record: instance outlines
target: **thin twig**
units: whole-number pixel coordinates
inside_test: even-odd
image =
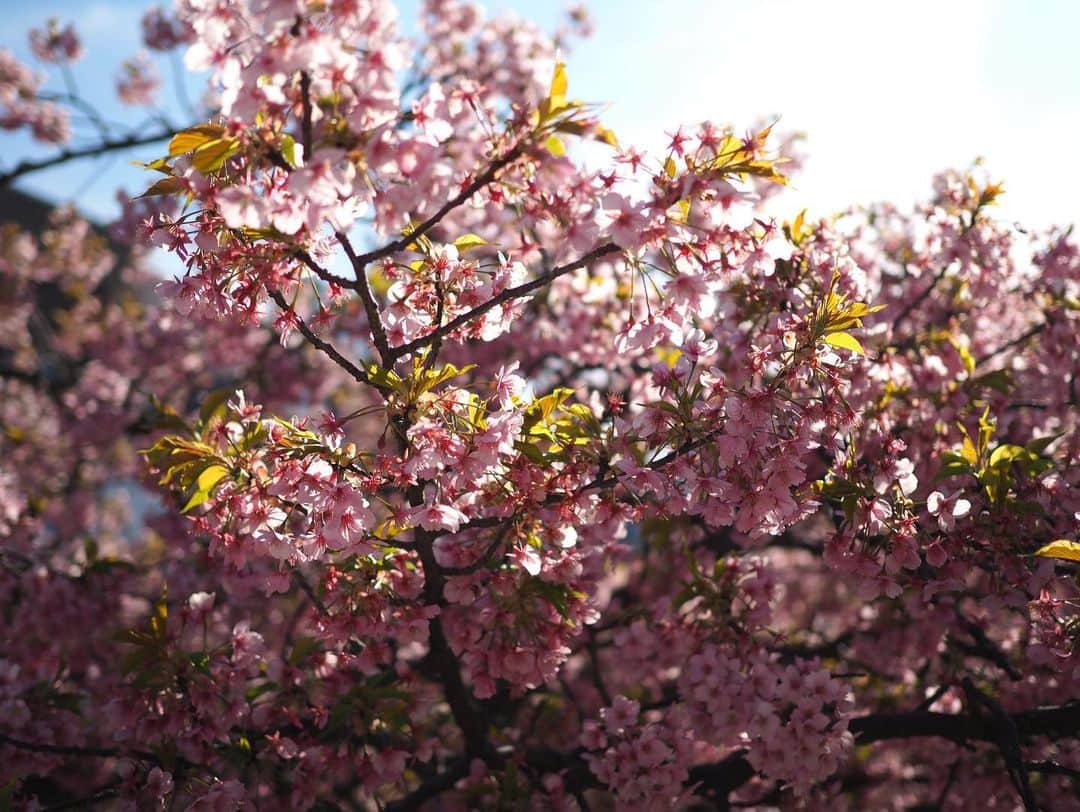
[[[900,312],[893,322],[892,329],[894,333],[899,325],[920,305],[929,297],[946,274],[949,266],[947,264],[935,275],[930,285],[925,289]]]
[[[976,366],[981,365],[999,355],[1024,343],[1024,342],[1038,334],[1048,326],[1048,322],[1043,321],[1026,331],[1021,335],[1016,338],[1009,341],[999,347],[976,358]]]
[[[361,298],[368,320],[375,346],[380,356],[383,366],[388,368],[392,365],[394,358],[391,352],[379,309],[367,281],[366,266],[357,256],[345,232],[337,231],[336,236],[353,266],[356,277],[356,288]]]
[[[308,252],[302,249],[297,249],[294,254],[313,272],[321,279],[326,282],[341,287],[357,290],[360,286],[357,282],[333,273],[323,268],[317,264]]]
[[[372,380],[364,370],[358,367],[346,358],[331,344],[321,339],[315,334],[301,317],[295,313],[280,291],[272,290],[268,294],[284,312],[293,312],[299,331],[311,345],[325,354],[339,366],[359,382],[372,386],[384,394],[388,394],[385,388]]]
[[[415,228],[411,229],[400,238],[380,248],[357,256],[353,266],[365,267],[369,264],[406,248],[418,238],[424,236],[448,214],[471,198],[474,194],[492,182],[503,168],[510,164],[524,152],[525,142],[519,141],[501,157],[493,161],[484,172],[467,185],[453,198],[445,203],[441,208]]]
[[[0,174],[0,187],[3,187],[19,177],[68,162],[111,152],[154,143],[171,138],[176,130],[170,128],[145,135],[130,135],[124,138],[113,140],[104,140],[95,145],[78,149],[66,149],[49,158],[40,160],[24,160],[7,172]]]
[[[584,267],[604,256],[621,251],[619,247],[613,243],[607,243],[594,249],[574,262],[553,269],[549,272],[539,276],[529,282],[505,290],[482,304],[455,318],[428,334],[391,350],[391,357],[396,360],[446,336],[455,330],[472,321],[497,306],[505,302],[530,296],[533,292],[546,286],[559,277]]]

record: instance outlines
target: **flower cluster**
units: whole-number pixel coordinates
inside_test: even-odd
[[[76,109],[100,143],[15,165],[0,183],[76,156],[112,152],[135,141],[169,141],[116,222],[98,229],[62,209],[40,234],[0,228],[0,787],[16,806],[70,808],[110,799],[133,808],[644,809],[707,807],[958,808],[976,803],[1072,808],[1080,669],[1077,572],[1080,526],[1080,245],[1067,229],[1032,235],[992,215],[1003,187],[977,169],[938,175],[927,201],[909,210],[882,203],[814,221],[788,202],[787,175],[799,168],[798,137],[761,122],[746,131],[708,121],[670,129],[654,154],[618,140],[597,106],[573,99],[562,53],[591,26],[579,8],[555,32],[457,0],[425,0],[413,28],[389,0],[183,0],[142,17],[143,44],[151,53],[184,48],[186,65],[209,76],[205,109],[184,125],[117,136],[73,84],[59,95],[6,51],[0,51],[0,124],[60,143]],[[32,34],[33,52],[67,79],[82,48],[73,28],[53,23]],[[122,103],[147,105],[160,88],[148,55],[124,63],[115,90]],[[170,252],[178,273],[165,283],[146,269],[148,248]]]

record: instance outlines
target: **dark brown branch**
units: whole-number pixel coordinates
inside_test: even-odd
[[[490,759],[495,756],[488,739],[488,722],[473,700],[471,692],[462,679],[459,665],[442,629],[440,619],[436,616],[429,621],[429,652],[426,658],[436,672],[445,692],[446,699],[456,723],[464,736],[467,757]],[[422,530],[416,530],[416,544],[424,574],[424,600],[430,604],[439,604],[442,600],[444,577],[434,553],[433,544],[437,534]],[[415,489],[409,501],[422,503],[422,495]]]
[[[138,750],[123,750],[115,748],[108,748],[81,746],[60,745],[27,741],[0,733],[0,743],[25,751],[64,756],[70,756],[84,758],[132,758],[155,763],[159,763],[160,759],[154,754]]]
[[[1080,782],[1080,770],[1065,766],[1052,761],[1035,761],[1033,762],[1025,762],[1024,766],[1030,772],[1062,775],[1071,778],[1072,780]]]
[[[325,604],[318,596],[302,574],[294,570],[293,575],[294,580],[299,588],[322,615],[329,616],[329,612]]]
[[[347,235],[343,232],[338,231],[335,236],[343,248],[353,267],[356,277],[356,283],[355,287],[361,298],[369,324],[375,346],[380,356],[383,366],[389,368],[393,363],[393,356],[391,352],[379,309],[368,284],[366,273],[366,265],[356,254]]]
[[[7,172],[0,174],[0,187],[6,186],[19,177],[71,161],[150,144],[171,138],[175,131],[172,127],[145,135],[131,135],[124,138],[112,140],[104,140],[92,146],[76,149],[65,149],[50,158],[38,160],[24,160]]]
[[[615,253],[621,250],[615,243],[607,243],[594,249],[574,262],[553,269],[547,273],[542,274],[529,282],[505,290],[491,299],[465,313],[460,315],[428,334],[406,344],[393,348],[390,353],[395,360],[443,338],[452,332],[505,302],[526,297],[549,284],[559,277],[584,267],[604,256]]]
[[[312,107],[310,94],[311,82],[310,74],[306,71],[301,71],[300,82],[302,105],[301,135],[305,161],[310,160],[312,153]]]
[[[299,315],[295,315],[298,330],[312,346],[322,352],[359,382],[372,386],[384,394],[388,394],[383,387],[373,381],[366,372],[358,367],[346,358],[331,344],[319,338]],[[293,310],[280,291],[269,291],[269,295],[282,310],[287,312]]]
[[[1001,346],[984,354],[976,359],[976,365],[981,365],[1003,353],[1022,344],[1031,338],[1037,335],[1048,326],[1048,322],[1043,321],[1028,330],[1018,337],[1007,342]]]
[[[87,796],[45,807],[45,812],[59,812],[70,809],[79,810],[87,810],[101,802],[115,798],[119,793],[118,788],[122,783],[121,778],[115,778],[99,788]]]
[[[524,142],[519,141],[501,157],[493,161],[484,172],[467,185],[453,198],[445,203],[441,208],[415,228],[410,229],[408,233],[382,247],[358,256],[354,259],[354,267],[358,263],[360,268],[366,267],[370,263],[391,255],[406,248],[418,238],[424,236],[452,211],[467,201],[477,192],[492,182],[501,170],[523,154],[525,146]]]
[[[977,716],[983,709],[988,710],[994,726],[996,735],[994,740],[1000,751],[1010,778],[1027,812],[1038,812],[1039,808],[1031,788],[1028,773],[1023,762],[1019,731],[1015,720],[1009,716],[999,702],[986,695],[976,687],[970,678],[965,677],[962,682],[963,689],[970,705],[974,707]]]
[[[914,712],[873,714],[851,720],[849,727],[859,745],[888,740],[931,737],[944,738],[957,743],[972,741],[997,742],[1001,736],[1001,720],[977,714],[952,714]],[[1075,737],[1080,729],[1080,702],[1066,705],[1042,708],[1005,715],[1016,734],[1016,741],[1035,736]],[[752,778],[756,774],[743,753],[735,753],[719,762],[692,768],[690,775],[691,783],[700,782],[702,791],[718,799],[718,808],[726,808],[726,797]],[[1059,772],[1050,767],[1045,772]]]
[[[115,758],[122,757],[125,753],[114,748],[106,748],[71,746],[31,742],[18,739],[0,733],[0,743],[23,750],[40,753],[91,758]]]
[[[359,288],[359,283],[333,273],[323,268],[314,261],[310,254],[303,250],[298,250],[294,253],[304,264],[322,280],[340,287],[347,288],[355,290]]]
[[[957,640],[953,640],[953,645],[966,655],[985,659],[1001,668],[1013,681],[1019,681],[1024,677],[1021,673],[1009,660],[1005,653],[986,633],[980,625],[958,612],[958,619],[961,625],[974,641],[973,645]]]
[[[947,264],[935,275],[929,286],[925,289],[901,311],[893,321],[892,330],[894,333],[899,325],[918,307],[930,296],[944,277],[949,267]]]
[[[467,762],[461,762],[454,765],[421,784],[417,789],[403,798],[386,804],[385,808],[386,812],[414,812],[419,809],[427,802],[437,797],[442,793],[450,789],[462,778],[468,774]]]

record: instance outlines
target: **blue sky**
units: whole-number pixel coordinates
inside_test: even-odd
[[[980,155],[992,174],[1007,184],[1001,213],[1035,227],[1080,221],[1080,164],[1075,155],[1080,138],[1080,50],[1073,41],[1080,30],[1080,3],[1070,0],[909,0],[905,2],[760,0],[602,0],[590,4],[596,35],[578,46],[567,60],[573,97],[611,103],[604,117],[622,141],[659,149],[666,129],[707,118],[744,128],[760,116],[781,115],[781,126],[805,131],[810,160],[787,205],[823,215],[851,204],[888,199],[905,205],[927,193],[932,173],[949,166],[964,167]],[[141,0],[0,0],[5,22],[0,44],[26,56],[25,30],[51,16],[75,21],[85,38],[88,54],[75,66],[79,85],[109,116],[130,122],[132,113],[111,102],[113,78],[121,61],[139,50],[138,18],[148,3]],[[137,191],[146,181],[126,155],[99,162],[83,162],[27,179],[23,187],[59,200],[77,198],[90,213],[102,216],[116,210],[112,192],[119,183]],[[563,9],[562,2],[504,2],[487,3],[490,14],[510,10],[553,28]],[[30,154],[46,154],[24,137],[0,132],[0,160],[5,167]],[[403,18],[413,17],[417,2],[402,2]],[[174,103],[166,111],[177,120],[185,119]],[[136,157],[154,157],[151,147]]]

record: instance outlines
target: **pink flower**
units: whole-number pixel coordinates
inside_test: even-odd
[[[937,517],[938,524],[942,532],[948,533],[955,527],[957,520],[964,518],[969,514],[972,506],[969,501],[961,497],[959,492],[949,497],[945,497],[943,493],[935,490],[927,497],[927,509],[931,515]]]
[[[611,706],[602,710],[600,714],[609,735],[616,735],[626,729],[636,725],[640,712],[640,704],[621,695],[616,697]]]
[[[124,62],[121,67],[121,74],[117,80],[117,94],[122,102],[129,105],[149,105],[153,103],[155,93],[160,85],[160,78],[146,54],[140,54],[135,57]]]
[[[434,501],[434,490],[429,488],[424,506],[415,510],[411,514],[411,520],[426,530],[433,531],[444,530],[454,533],[458,532],[462,523],[467,521],[466,515],[454,506]]]
[[[83,52],[83,46],[71,22],[62,28],[55,18],[49,20],[45,30],[37,29],[31,29],[29,36],[31,49],[36,56],[43,61],[61,64],[74,61],[80,58]]]
[[[612,242],[624,249],[635,250],[642,244],[646,221],[639,204],[635,204],[625,197],[616,193],[610,193],[603,198],[603,208],[598,216],[601,228],[605,229]]]

